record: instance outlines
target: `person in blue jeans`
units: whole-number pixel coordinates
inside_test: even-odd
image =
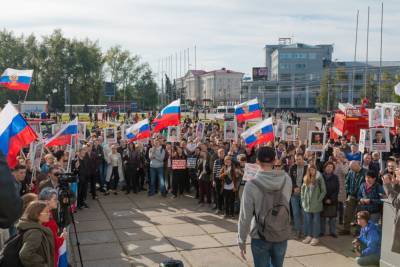
[[[361,266],[379,265],[380,260],[381,242],[381,236],[380,231],[377,225],[370,220],[370,215],[368,211],[361,211],[357,213],[357,222],[361,229],[360,236],[352,243],[355,249],[356,259],[357,264]]]
[[[292,210],[293,218],[294,229],[296,232],[297,238],[301,238],[305,230],[302,226],[302,222],[304,217],[304,213],[301,202],[300,189],[303,183],[303,179],[307,171],[307,166],[305,163],[303,154],[299,153],[295,157],[295,163],[289,170],[289,174],[292,180],[293,190],[290,201],[290,205]]]
[[[274,232],[267,236],[262,237],[258,232],[258,225],[255,221],[255,214],[262,215],[263,197],[273,191],[281,190],[281,195],[284,204],[289,211],[289,203],[292,190],[292,185],[291,178],[282,170],[273,170],[273,166],[275,159],[275,149],[268,147],[262,147],[258,150],[257,157],[257,162],[259,169],[253,180],[247,182],[244,187],[241,199],[241,204],[238,225],[238,243],[242,258],[246,260],[246,240],[249,233],[251,237],[251,249],[255,267],[282,267],[288,243],[287,241],[290,237],[291,227],[289,223],[289,214],[287,220],[287,226],[278,233]],[[271,236],[275,237],[273,241]]]
[[[323,209],[323,200],[326,194],[326,189],[325,182],[321,174],[317,170],[316,166],[312,164],[308,166],[306,177],[305,175],[304,180],[301,190],[301,194],[302,206],[304,210],[305,214],[304,220],[305,234],[306,238],[302,242],[305,244],[309,244],[313,246],[317,245],[319,243],[320,229],[321,231],[320,220],[320,214]]]
[[[150,185],[148,195],[151,196],[155,194],[156,180],[157,179],[158,179],[160,191],[162,196],[166,197],[166,193],[164,177],[164,167],[165,149],[160,145],[160,141],[158,139],[154,140],[154,146],[150,148],[149,152],[150,164]]]

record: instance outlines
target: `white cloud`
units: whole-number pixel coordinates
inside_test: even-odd
[[[178,52],[187,47],[191,47],[191,59],[193,59],[193,45],[197,43],[198,53],[197,67],[208,69],[226,67],[249,74],[252,66],[262,66],[264,62],[263,48],[265,44],[276,43],[279,37],[293,37],[295,41],[313,44],[324,43],[331,43],[335,45],[334,58],[341,60],[349,60],[353,59],[355,19],[356,10],[360,8],[360,22],[358,58],[364,60],[365,56],[366,21],[367,5],[371,7],[370,60],[379,59],[379,44],[380,0],[374,0],[261,0],[204,0],[200,1],[178,0],[40,0],[32,1],[15,0],[2,2],[2,9],[11,12],[3,12],[0,18],[0,25],[9,30],[19,33],[42,35],[51,33],[55,28],[61,28],[67,37],[97,39],[104,50],[115,44],[119,44],[135,53],[139,54],[157,71],[159,59]],[[400,32],[400,19],[398,15],[400,11],[398,0],[385,0],[384,41],[383,60],[399,60],[398,47]]]

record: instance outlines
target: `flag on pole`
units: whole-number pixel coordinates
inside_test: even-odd
[[[131,142],[138,140],[149,138],[151,136],[149,123],[148,119],[147,119],[140,121],[127,129],[126,128],[125,134],[128,140]]]
[[[261,144],[274,141],[274,136],[273,123],[272,118],[268,118],[259,123],[245,131],[241,135],[244,140],[246,144],[246,146],[251,147]]]
[[[58,131],[54,136],[50,138],[45,141],[45,146],[47,147],[56,146],[71,145],[71,143],[73,139],[72,136],[77,136],[78,134],[78,120],[76,117],[76,119],[67,124],[64,125],[61,130]],[[73,140],[77,141],[78,137]]]
[[[399,82],[396,86],[395,84],[394,90],[396,95],[400,96],[400,84]]]
[[[8,164],[11,169],[17,165],[17,156],[23,147],[27,146],[39,137],[37,135],[35,132],[26,121],[20,113],[19,113],[11,102],[9,102],[0,113],[0,149],[7,159]]]
[[[180,99],[179,99],[172,102],[161,110],[161,111],[153,121],[152,124],[154,128],[153,131],[155,132],[159,132],[169,126],[176,126],[180,124]]]
[[[21,90],[26,92],[29,88],[31,83],[32,78],[33,70],[18,70],[10,68],[7,68],[4,72],[0,77],[0,85],[2,85],[8,89],[13,90]]]
[[[68,267],[68,263],[67,248],[65,238],[61,246],[58,250],[58,256],[59,254],[58,261],[58,267]]]
[[[243,122],[249,120],[258,118],[262,118],[262,114],[260,104],[259,106],[258,99],[256,98],[251,100],[250,100],[235,106],[235,115],[238,122]]]

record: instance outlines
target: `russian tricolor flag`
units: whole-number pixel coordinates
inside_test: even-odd
[[[72,136],[77,136],[78,134],[78,122],[77,117],[76,119],[67,124],[66,124],[52,137],[47,140],[46,139],[45,145],[46,147],[57,146],[70,145],[72,140]],[[77,138],[74,139],[77,140]]]
[[[245,102],[238,105],[235,105],[235,112],[236,120],[239,122],[243,122],[249,120],[258,118],[262,118],[262,114],[260,106],[258,102],[257,98]]]
[[[127,139],[131,142],[138,140],[149,138],[151,136],[149,123],[148,119],[147,119],[140,121],[137,123],[128,128],[125,132]]]
[[[63,242],[63,243],[59,249],[58,252],[59,253],[58,264],[57,266],[60,267],[68,267],[68,263],[67,248],[65,238]]]
[[[5,156],[6,156],[9,167],[12,168],[17,165],[17,156],[21,149],[27,146],[31,143],[38,138],[37,134],[30,126],[22,116],[16,109],[13,104],[9,102],[0,113],[0,149]]]
[[[31,83],[32,78],[33,70],[18,70],[10,68],[7,68],[4,72],[0,78],[0,85],[2,85],[7,88],[13,90],[17,90],[28,91],[29,88]]]
[[[245,142],[248,147],[253,147],[253,146],[269,142],[273,142],[275,137],[274,138],[273,122],[272,118],[268,118],[245,131],[241,135]]]
[[[153,121],[152,123],[154,128],[153,131],[155,132],[159,132],[165,128],[169,126],[176,126],[180,124],[180,99],[174,101],[162,109],[162,110]]]

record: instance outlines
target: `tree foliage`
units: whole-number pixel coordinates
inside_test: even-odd
[[[65,103],[69,103],[67,91],[71,89],[71,104],[103,104],[106,100],[103,89],[105,80],[111,80],[116,83],[117,93],[113,100],[123,100],[127,102],[137,101],[147,96],[152,97],[141,102],[141,107],[146,109],[155,107],[157,103],[157,87],[148,64],[141,62],[139,55],[132,55],[128,50],[124,50],[119,46],[114,46],[103,54],[98,43],[87,39],[82,40],[70,39],[63,36],[61,30],[55,30],[52,34],[39,39],[32,35],[26,36],[22,35],[17,36],[12,32],[4,30],[0,32],[0,72],[7,68],[28,69],[34,69],[32,83],[26,100],[48,100],[52,110],[63,111]],[[25,98],[24,92],[18,92],[0,89],[0,100],[2,104],[9,100],[16,102]],[[68,77],[72,77],[72,85],[68,85]]]

